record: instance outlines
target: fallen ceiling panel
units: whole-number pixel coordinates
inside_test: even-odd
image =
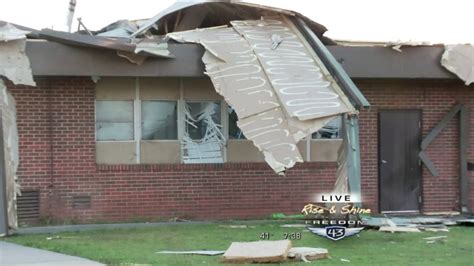
[[[267,162],[275,172],[281,173],[294,166],[296,162],[303,162],[302,156],[296,145],[299,141],[322,127],[336,116],[345,113],[355,113],[354,109],[322,64],[299,35],[295,33],[290,21],[281,16],[269,19],[240,21],[233,21],[231,29],[225,26],[170,33],[169,37],[180,42],[189,42],[200,43],[206,50],[202,59],[206,68],[206,73],[211,79],[216,90],[236,112],[239,119],[238,125],[244,134],[264,155]]]

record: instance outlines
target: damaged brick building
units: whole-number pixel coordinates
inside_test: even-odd
[[[19,165],[17,174],[22,193],[18,200],[18,216],[25,221],[42,217],[59,221],[105,221],[160,220],[176,217],[186,219],[247,219],[268,217],[274,212],[296,213],[319,192],[333,191],[338,167],[338,152],[343,144],[341,129],[343,122],[339,117],[326,118],[323,127],[308,133],[296,143],[302,161],[285,168],[285,176],[277,175],[277,166],[267,164],[268,158],[254,144],[238,123],[243,117],[230,107],[229,99],[216,91],[204,54],[215,52],[202,41],[179,43],[173,33],[230,24],[234,21],[264,21],[263,15],[288,16],[305,42],[311,43],[304,29],[312,32],[338,61],[370,104],[350,110],[359,117],[360,188],[363,206],[377,212],[418,212],[471,211],[474,206],[474,174],[472,167],[474,160],[474,115],[474,85],[467,85],[440,63],[445,46],[405,46],[400,53],[389,47],[358,47],[338,45],[322,35],[326,28],[294,12],[265,7],[223,2],[219,3],[183,4],[179,3],[145,22],[117,22],[90,36],[86,33],[66,33],[49,30],[38,31],[17,26],[21,30],[27,31],[26,48],[36,86],[16,85],[6,80],[6,87],[16,101],[16,115],[19,143]],[[272,35],[268,43],[284,49],[285,36],[280,40]],[[328,73],[334,84],[342,81],[332,73]],[[144,42],[129,42],[138,37],[148,40]],[[200,140],[210,144],[205,147],[193,140]],[[333,113],[340,117],[347,110]],[[322,56],[316,52],[316,60]]]

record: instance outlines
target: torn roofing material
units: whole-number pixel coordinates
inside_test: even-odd
[[[0,28],[0,76],[4,76],[10,80],[15,84],[36,85],[32,76],[29,60],[25,53],[26,39],[26,31],[21,30],[10,24],[6,24]]]
[[[240,20],[257,19],[269,12],[276,12],[292,16],[298,16],[305,20],[314,32],[327,44],[335,44],[331,39],[321,36],[327,28],[297,13],[281,9],[233,1],[178,1],[149,20],[136,20],[132,21],[124,20],[118,21],[96,32],[85,34],[81,32],[73,33],[57,31],[46,29],[40,31],[32,30],[28,37],[36,39],[41,39],[70,45],[112,50],[116,52],[118,56],[123,57],[136,64],[142,64],[148,57],[169,58],[174,57],[167,48],[167,42],[159,36],[174,31],[178,31],[229,24],[231,20]],[[0,25],[5,22],[0,21]]]
[[[140,23],[140,21],[119,20],[111,24],[96,32],[95,31],[96,36],[110,37],[123,38],[128,38],[131,34],[137,30],[138,30]]]
[[[460,44],[456,45],[445,45],[445,51],[442,56],[441,63],[444,67],[455,74],[464,81],[467,86],[474,82],[474,46],[471,44]]]
[[[98,36],[92,36],[81,34],[75,34],[45,29],[44,29],[38,32],[39,37],[48,40],[73,45],[97,48],[110,49],[115,50],[119,52],[132,53],[145,56],[152,56],[168,58],[173,58],[174,56],[167,50],[167,43],[158,43],[157,41],[149,40],[143,40],[133,43],[126,39],[116,39]]]
[[[202,59],[206,67],[206,73],[211,79],[215,88],[235,110],[239,118],[238,125],[244,134],[264,155],[267,162],[277,173],[281,173],[303,159],[296,144],[301,140],[319,129],[336,116],[346,113],[357,113],[352,105],[290,20],[279,14],[273,14],[273,17],[267,17],[260,20],[231,21],[232,27],[218,27],[170,33],[169,37],[178,41],[199,43],[205,47],[206,51]]]
[[[17,29],[23,31],[28,38],[38,38],[37,33],[38,31],[34,29],[19,25],[5,21],[0,20],[0,27],[2,27],[8,24],[9,24]]]
[[[136,31],[129,37],[134,38],[142,35],[153,34],[166,34],[170,32],[190,30],[197,28],[206,28],[216,26],[229,24],[230,21],[239,20],[256,20],[269,13],[277,13],[284,14],[288,16],[295,16],[303,19],[325,44],[335,44],[332,40],[323,36],[327,30],[324,26],[313,21],[299,13],[293,11],[272,7],[232,0],[218,0],[204,1],[177,1],[167,8],[148,20]]]
[[[0,27],[0,41],[8,42],[9,41],[18,40],[22,40],[26,38],[26,34],[30,32],[19,29],[11,24],[7,23]]]

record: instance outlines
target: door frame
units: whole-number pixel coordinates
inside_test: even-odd
[[[424,198],[423,177],[423,173],[424,169],[420,159],[419,160],[420,173],[419,188],[420,186],[419,195],[418,210],[400,211],[381,211],[381,171],[380,167],[381,159],[381,142],[380,138],[381,134],[381,122],[380,113],[385,112],[411,111],[418,112],[420,117],[419,124],[420,139],[418,144],[421,151],[421,143],[423,139],[423,109],[411,108],[407,108],[387,109],[378,109],[377,112],[377,181],[377,185],[378,213],[387,213],[410,214],[418,214],[422,212],[424,203]]]

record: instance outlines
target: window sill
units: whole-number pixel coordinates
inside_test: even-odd
[[[100,172],[164,172],[185,171],[194,172],[197,170],[204,170],[213,171],[218,170],[220,171],[225,170],[234,171],[257,170],[273,172],[269,166],[264,162],[252,163],[233,163],[211,164],[138,164],[96,164],[97,171]],[[307,162],[300,164],[298,164],[289,171],[296,171],[299,169],[329,169],[334,168],[338,165],[334,162]]]

